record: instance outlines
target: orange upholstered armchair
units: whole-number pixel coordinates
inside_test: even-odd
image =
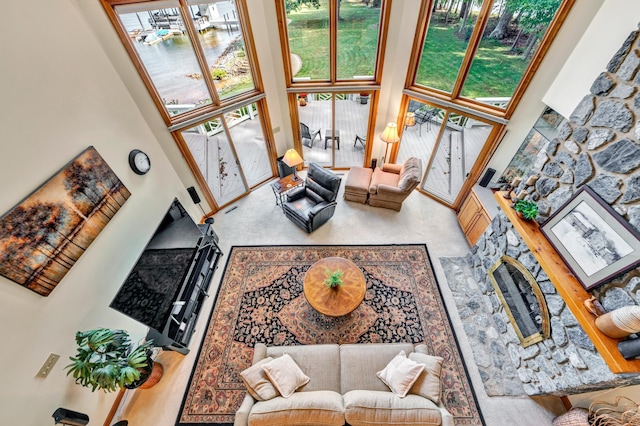
[[[369,198],[368,202],[370,206],[382,207],[400,211],[403,202],[410,194],[420,181],[422,177],[422,173],[421,160],[415,157],[411,157],[401,165],[396,164],[384,163],[381,168],[376,168],[373,173],[369,188]]]

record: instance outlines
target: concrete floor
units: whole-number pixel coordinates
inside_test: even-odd
[[[439,257],[465,256],[470,247],[461,231],[453,211],[415,191],[404,203],[400,212],[344,201],[342,197],[347,172],[345,172],[335,214],[327,223],[311,234],[307,234],[285,217],[280,207],[276,206],[273,193],[269,185],[264,185],[231,206],[216,214],[214,228],[219,237],[222,250],[227,254],[232,245],[337,244],[381,244],[426,243],[472,382],[487,426],[517,425],[530,426],[550,425],[554,417],[565,411],[559,398],[488,397],[485,392],[449,288],[440,263]],[[162,426],[175,424],[185,390],[213,302],[212,296],[205,304],[190,346],[192,350],[186,357],[169,351],[161,353],[157,359],[165,366],[165,373],[160,383],[148,390],[126,391],[112,424],[124,418],[133,426]],[[223,257],[211,283],[210,294],[215,295],[227,258]]]

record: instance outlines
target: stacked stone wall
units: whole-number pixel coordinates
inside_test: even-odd
[[[614,375],[608,368],[568,308],[505,215],[501,213],[494,220],[467,257],[476,285],[475,290],[461,281],[457,282],[463,290],[456,299],[460,313],[487,391],[491,395],[517,394],[520,390],[529,395],[576,393],[640,382],[638,374]],[[526,185],[527,175],[515,192],[526,189],[530,198],[538,203],[540,213],[539,222],[544,222],[586,184],[592,189],[636,230],[640,231],[640,67],[639,31],[633,31],[602,73],[594,82],[588,95],[584,97],[546,150],[546,154],[529,173],[541,176],[532,187]],[[551,317],[551,337],[526,349],[522,347],[489,281],[487,270],[503,255],[508,255],[520,261],[535,277],[544,294]],[[640,304],[640,268],[636,268],[591,291],[608,311],[624,306]],[[477,299],[465,297],[464,292],[477,294]],[[452,289],[456,298],[455,284]]]
[[[443,260],[450,286],[474,354],[486,390],[489,395],[562,395],[585,392],[630,384],[640,383],[639,375],[616,375],[612,373],[594,346],[525,243],[504,213],[499,213],[467,256],[465,264],[452,265],[453,259]],[[521,343],[493,287],[487,272],[503,255],[512,257],[521,263],[535,278],[544,296],[550,316],[551,335],[543,341],[524,348]],[[470,271],[465,274],[464,267],[471,267]],[[473,276],[471,280],[464,279],[469,275]]]
[[[605,72],[601,73],[591,86],[590,93],[583,98],[566,123],[561,126],[558,137],[551,142],[544,157],[529,174],[540,174],[535,186],[527,187],[523,182],[517,190],[527,189],[531,199],[538,203],[540,211],[539,222],[543,222],[585,185],[592,189],[634,228],[640,232],[640,128],[640,31],[633,31],[607,65]],[[608,311],[627,305],[640,304],[640,267],[592,291]]]

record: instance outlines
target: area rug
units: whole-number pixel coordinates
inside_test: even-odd
[[[232,247],[218,291],[214,308],[211,315],[177,420],[176,425],[233,424],[235,412],[244,398],[246,390],[238,374],[251,365],[254,344],[259,341],[268,345],[292,345],[330,343],[408,342],[426,344],[430,353],[444,358],[442,376],[444,404],[454,417],[456,425],[483,425],[483,420],[431,266],[431,262],[425,245],[387,245],[383,246],[294,246]],[[342,257],[350,260],[360,267],[366,277],[367,289],[365,299],[355,311],[343,317],[333,318],[318,313],[306,301],[302,286],[306,270],[317,261],[326,257]]]

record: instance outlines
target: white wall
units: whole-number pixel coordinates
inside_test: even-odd
[[[179,195],[194,217],[198,214],[185,189],[132,98],[88,26],[69,0],[35,0],[26,7],[17,2],[3,4],[3,32],[5,41],[0,46],[1,65],[0,70],[0,121],[3,137],[0,147],[1,214],[9,210],[88,146],[93,145],[132,193],[130,198],[50,295],[44,298],[0,276],[0,319],[4,344],[0,356],[3,380],[0,389],[0,425],[53,425],[52,414],[57,407],[62,407],[90,414],[92,424],[102,424],[111,406],[116,394],[94,393],[73,383],[63,369],[75,351],[75,332],[100,326],[124,328],[131,332],[135,341],[145,336],[146,327],[110,309],[108,305],[125,278],[174,196]],[[134,148],[142,149],[150,155],[153,169],[145,176],[135,175],[128,167],[128,152]],[[61,358],[47,379],[35,378],[36,373],[51,352],[60,354]]]
[[[605,71],[608,63],[621,46],[631,31],[636,30],[640,17],[640,3],[636,0],[606,0],[579,41],[549,89],[543,98],[544,103],[568,119],[582,98],[590,92],[590,87],[599,74]]]

